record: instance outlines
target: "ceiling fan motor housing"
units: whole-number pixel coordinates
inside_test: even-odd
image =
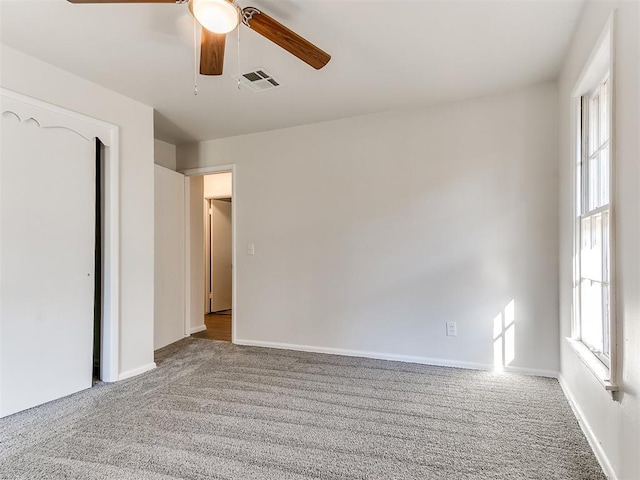
[[[191,13],[202,26],[213,33],[224,34],[231,32],[238,26],[240,19],[240,10],[235,3],[227,0],[189,0],[188,6]]]

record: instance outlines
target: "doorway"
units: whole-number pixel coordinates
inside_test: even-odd
[[[104,161],[105,147],[99,138],[95,138],[95,208],[94,212],[95,218],[94,237],[94,300],[93,323],[93,379],[94,383],[100,379],[101,369],[102,348],[103,310],[102,296],[103,284],[103,268],[102,264],[103,254],[103,212],[104,206],[103,185],[104,171],[103,173]]]
[[[232,342],[233,306],[233,177],[232,172],[222,172],[203,176],[203,185],[204,279],[204,307],[203,330],[194,334],[195,337],[214,340]]]

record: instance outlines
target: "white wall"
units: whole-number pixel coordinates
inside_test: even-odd
[[[558,370],[557,257],[557,95],[555,83],[546,83],[510,93],[426,109],[391,112],[178,147],[178,170],[212,165],[235,164],[238,250],[236,330],[238,342],[287,344],[299,348],[350,350],[391,357],[410,356],[423,360],[485,367],[493,364],[493,319],[515,300],[515,357],[510,366],[552,372]],[[457,321],[458,337],[445,337],[445,321]],[[247,243],[255,243],[255,256],[247,256]]]
[[[204,198],[232,198],[232,173],[230,172],[213,174],[204,176]]]
[[[176,170],[176,146],[172,144],[156,139],[154,139],[154,160],[155,164],[160,165],[171,170]]]
[[[188,300],[189,323],[191,334],[205,329],[204,318],[205,270],[205,263],[204,254],[205,250],[204,237],[204,185],[203,176],[199,177],[190,177],[186,179],[187,190],[186,197],[189,204],[189,213],[187,221],[190,226],[190,232],[187,256],[190,294]]]
[[[153,186],[153,109],[149,107],[5,46],[1,46],[1,63],[0,84],[5,88],[120,126],[120,235],[121,239],[120,294],[120,374],[139,371],[153,366],[153,215],[154,209]],[[27,182],[24,188],[31,188]]]
[[[560,284],[561,374],[565,387],[580,409],[584,425],[595,441],[596,449],[608,473],[627,480],[640,478],[640,338],[640,141],[640,17],[640,2],[589,2],[585,8],[562,72],[559,83],[560,129]],[[617,243],[617,293],[616,306],[619,325],[618,346],[621,356],[620,391],[615,399],[607,393],[564,340],[571,332],[572,270],[572,185],[570,142],[570,99],[573,88],[611,12],[617,8],[617,64],[615,86],[616,160]]]
[[[183,175],[155,164],[155,243],[154,254],[155,260],[154,279],[154,348],[158,349],[185,337],[185,181]]]

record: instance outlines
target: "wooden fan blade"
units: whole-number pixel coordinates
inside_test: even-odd
[[[223,67],[225,50],[226,34],[219,34],[211,32],[203,27],[202,30],[201,45],[200,68],[200,74],[205,75],[221,75],[223,71]]]
[[[243,16],[243,23],[253,30],[267,38],[303,61],[316,69],[320,69],[326,65],[332,57],[308,41],[258,9],[254,7],[247,7],[242,10]]]
[[[182,3],[181,1],[173,0],[68,0],[68,2],[75,4],[101,4],[124,3]]]

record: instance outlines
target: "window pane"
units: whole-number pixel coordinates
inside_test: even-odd
[[[599,147],[599,119],[600,115],[599,110],[599,97],[597,94],[590,100],[589,111],[589,155],[593,154]]]
[[[602,290],[602,318],[603,340],[603,346],[602,353],[609,358],[609,342],[610,320],[610,243],[609,220],[610,218],[609,211],[602,211],[602,244],[601,248],[602,254],[602,277],[603,281]]]
[[[603,259],[602,236],[602,214],[592,217],[592,239],[593,261],[593,279],[602,282],[603,280],[602,274],[603,270]]]
[[[587,192],[587,211],[590,211],[598,207],[597,203],[599,190],[599,184],[598,179],[599,175],[599,154],[594,157],[589,159],[588,166],[588,178],[589,182]]]
[[[581,239],[581,251],[585,251],[586,249],[590,248],[591,230],[591,223],[590,218],[582,218]]]
[[[609,344],[610,318],[609,311],[610,313],[610,286],[604,284],[602,285],[603,305],[603,340],[602,353],[608,358],[610,353]]]
[[[602,315],[603,311],[602,304],[603,297],[602,290],[602,284],[599,282],[595,282],[584,278],[581,283],[581,325],[582,341],[591,349],[598,352],[603,352],[603,330]]]
[[[583,219],[583,239],[580,259],[581,261],[581,277],[587,279],[598,281],[603,281],[602,274],[603,261],[602,240],[602,218],[600,213],[596,215]]]
[[[576,187],[576,216],[580,216],[585,210],[585,205],[583,205],[583,201],[582,194],[583,190],[582,185],[582,163],[579,163],[576,168],[577,172]]]
[[[606,283],[610,283],[610,244],[609,240],[610,236],[609,227],[609,211],[602,211],[602,251],[603,281]]]
[[[603,206],[609,204],[609,176],[610,166],[609,147],[607,146],[601,150],[600,154],[599,169],[599,185],[600,189],[599,196],[599,206]]]
[[[600,120],[600,128],[599,126],[600,140],[599,142],[601,146],[607,141],[609,137],[608,106],[608,85],[609,83],[607,79],[602,85],[600,89],[601,107],[599,112]]]

